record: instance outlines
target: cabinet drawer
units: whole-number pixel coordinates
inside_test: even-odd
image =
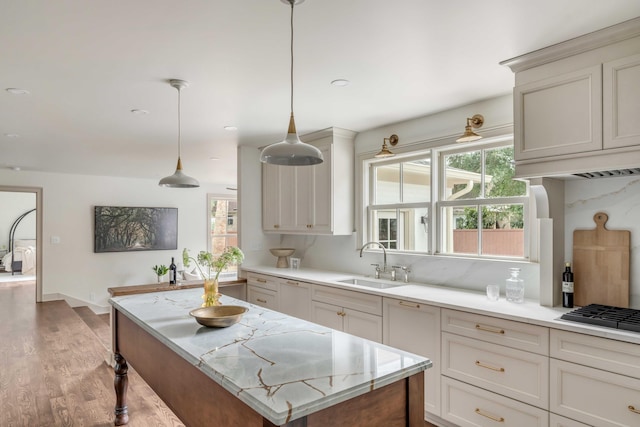
[[[312,292],[312,300],[323,302],[380,316],[382,315],[382,297],[359,292],[352,291],[319,285],[313,285]]]
[[[443,331],[449,332],[518,349],[543,355],[549,355],[549,328],[486,316],[452,310],[442,309],[442,325]]]
[[[442,377],[442,418],[462,427],[495,426],[528,427],[548,427],[548,412],[543,410],[449,378]]]
[[[257,286],[274,291],[277,291],[278,287],[278,278],[273,276],[265,275],[256,273],[248,272],[247,275],[247,284]]]
[[[278,310],[277,293],[273,291],[252,285],[248,285],[247,290],[247,301],[252,304],[253,304],[273,310]]]
[[[565,331],[552,329],[550,336],[550,347],[551,357],[581,364],[633,377],[640,378],[640,345]]]
[[[549,361],[548,357],[500,346],[447,333],[442,333],[442,374],[504,395],[541,408],[548,409],[549,383]]]
[[[632,426],[640,426],[640,380],[584,366],[555,359],[551,359],[551,376],[550,411],[590,425],[607,427]]]
[[[588,425],[568,418],[563,417],[553,413],[550,413],[550,427],[589,427]]]

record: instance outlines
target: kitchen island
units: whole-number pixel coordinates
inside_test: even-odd
[[[424,426],[424,399],[423,392],[424,370],[432,366],[429,359],[223,296],[220,301],[226,305],[241,305],[249,308],[239,323],[223,329],[201,327],[188,313],[200,304],[202,291],[198,289],[186,289],[179,292],[173,291],[123,296],[112,298],[113,348],[115,353],[116,425],[128,424],[129,416],[126,398],[128,362],[186,425],[266,426],[315,426],[338,425],[361,426]]]

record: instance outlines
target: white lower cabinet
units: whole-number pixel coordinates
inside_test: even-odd
[[[549,422],[550,427],[589,427],[588,425],[568,418],[563,417],[553,413],[550,413],[550,417]]]
[[[442,418],[459,426],[469,427],[490,426],[525,427],[545,427],[549,425],[549,416],[547,411],[517,401],[459,381],[443,376],[442,381]]]
[[[552,412],[589,425],[606,427],[613,426],[640,426],[640,380],[638,372],[640,367],[639,346],[634,344],[558,330],[551,330],[551,379],[550,408]]]
[[[382,318],[381,316],[350,309],[345,307],[316,301],[312,301],[312,321],[324,326],[377,342],[382,342]]]
[[[425,411],[440,416],[441,395],[440,384],[440,308],[420,303],[390,298],[383,298],[383,343],[387,345],[427,357],[432,361],[433,365],[425,373]]]
[[[280,279],[278,285],[278,303],[279,311],[291,316],[310,321],[311,319],[311,289],[312,285],[308,283],[289,279]]]
[[[247,285],[247,302],[266,308],[273,310],[278,310],[277,292],[273,291],[253,285]]]
[[[359,292],[318,285],[312,285],[312,300],[311,304],[312,310],[311,321],[341,331],[377,342],[382,342],[382,297]]]

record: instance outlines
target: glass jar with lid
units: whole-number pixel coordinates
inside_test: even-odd
[[[518,303],[524,303],[524,282],[519,276],[520,272],[520,268],[509,268],[510,277],[506,281],[506,300],[511,302]]]

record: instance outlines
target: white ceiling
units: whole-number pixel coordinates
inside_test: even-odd
[[[190,87],[182,91],[182,159],[186,173],[206,182],[235,185],[237,145],[260,146],[283,139],[289,116],[289,7],[278,0],[55,0],[0,0],[0,167],[28,170],[136,177],[158,179],[173,172],[177,155],[177,91],[166,82],[171,78],[188,79]],[[498,62],[639,16],[640,0],[488,0],[308,0],[295,7],[295,113],[299,134],[334,126],[361,131],[511,92],[514,75]],[[352,84],[342,88],[330,85],[332,79],[347,78]],[[11,95],[4,88],[24,88],[30,95]],[[149,110],[147,115],[132,115],[131,109]],[[224,131],[226,125],[238,126],[238,131]]]

